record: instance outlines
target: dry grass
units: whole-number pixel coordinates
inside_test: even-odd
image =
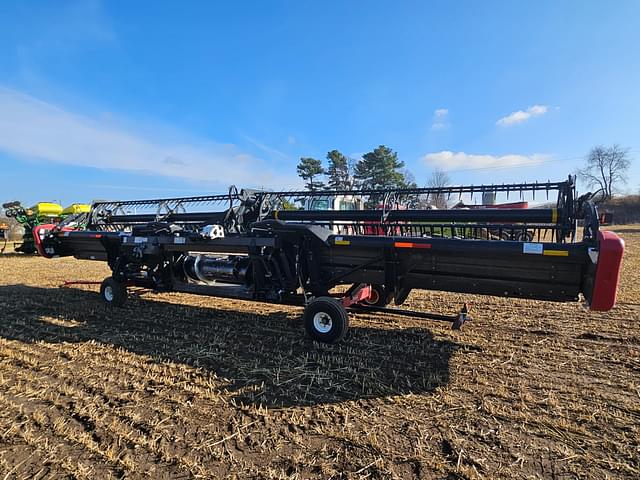
[[[347,341],[337,346],[317,345],[302,336],[300,309],[179,294],[141,294],[115,313],[105,310],[93,288],[58,289],[65,279],[99,280],[109,274],[103,264],[65,259],[53,261],[17,255],[0,256],[0,472],[4,478],[193,478],[640,478],[640,227],[619,228],[628,245],[618,308],[606,314],[592,314],[573,304],[553,304],[441,293],[418,293],[410,297],[410,308],[450,312],[466,300],[472,302],[475,319],[461,332],[452,332],[446,324],[387,315],[354,314]]]

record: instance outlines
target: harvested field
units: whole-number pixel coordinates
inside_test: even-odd
[[[0,472],[4,478],[370,478],[426,479],[521,478],[640,478],[640,226],[616,228],[628,243],[618,308],[605,314],[590,314],[577,304],[558,304],[433,292],[413,293],[408,302],[411,308],[448,313],[470,300],[474,317],[460,333],[451,331],[448,324],[384,314],[356,314],[345,342],[330,347],[305,339],[299,317],[302,309],[187,295],[138,293],[121,310],[109,311],[98,301],[97,287],[57,288],[67,279],[101,280],[109,274],[105,264],[68,259],[50,260],[13,254],[0,256]]]

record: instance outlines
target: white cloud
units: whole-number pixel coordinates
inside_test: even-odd
[[[289,157],[287,154],[277,149],[263,143],[251,137],[244,135],[244,139],[258,148],[271,156],[276,156],[280,157],[284,159],[288,159]]]
[[[544,162],[548,160],[549,156],[544,154],[523,155],[513,154],[500,156],[488,155],[469,154],[462,152],[441,151],[427,154],[422,157],[422,161],[430,166],[441,168],[445,170],[470,169],[483,168],[505,168],[536,165]]]
[[[127,128],[116,125],[107,118],[93,118],[73,113],[20,92],[0,86],[0,151],[18,156],[72,165],[109,169],[116,169],[202,181],[213,182],[223,185],[288,187],[299,183],[294,175],[279,175],[262,160],[244,152],[234,145],[218,143],[202,139],[184,140],[184,134],[179,140],[169,141],[165,131],[154,135],[136,133]]]
[[[449,117],[449,110],[445,108],[439,108],[434,110],[432,123],[431,128],[434,130],[438,130],[446,128],[450,126]]]
[[[533,117],[541,116],[547,113],[549,109],[549,107],[545,105],[534,105],[530,107],[525,111],[521,110],[513,112],[506,116],[499,119],[496,123],[499,126],[510,126],[516,124],[521,123],[528,120]]]

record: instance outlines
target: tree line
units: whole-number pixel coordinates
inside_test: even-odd
[[[414,176],[406,169],[403,161],[399,160],[397,153],[384,144],[365,154],[357,162],[337,150],[331,150],[326,154],[327,165],[325,166],[321,160],[310,157],[302,157],[297,167],[297,173],[305,183],[305,188],[311,191],[327,189],[350,190],[356,188],[372,189],[395,188],[413,188],[417,186]]]
[[[352,159],[335,149],[328,152],[326,156],[326,167],[323,161],[312,157],[302,157],[297,167],[297,173],[305,183],[305,188],[311,191],[328,189],[349,190],[357,188],[372,189],[415,188],[417,184],[414,175],[405,168],[405,163],[398,158],[398,153],[385,145],[381,145],[356,160]],[[575,172],[586,187],[599,191],[601,200],[610,200],[622,184],[626,183],[628,172],[631,165],[630,150],[615,144],[609,147],[599,146],[592,148],[586,157],[584,166]],[[434,169],[425,186],[434,187],[444,187],[450,185],[450,178],[444,169]]]

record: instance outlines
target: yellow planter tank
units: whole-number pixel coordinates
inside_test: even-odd
[[[71,205],[62,210],[61,214],[64,215],[70,215],[84,213],[88,213],[90,210],[90,206],[91,205],[75,203]]]
[[[33,215],[40,216],[53,217],[57,217],[61,215],[63,211],[63,209],[61,205],[54,203],[44,202],[40,202],[33,206],[29,209]]]

